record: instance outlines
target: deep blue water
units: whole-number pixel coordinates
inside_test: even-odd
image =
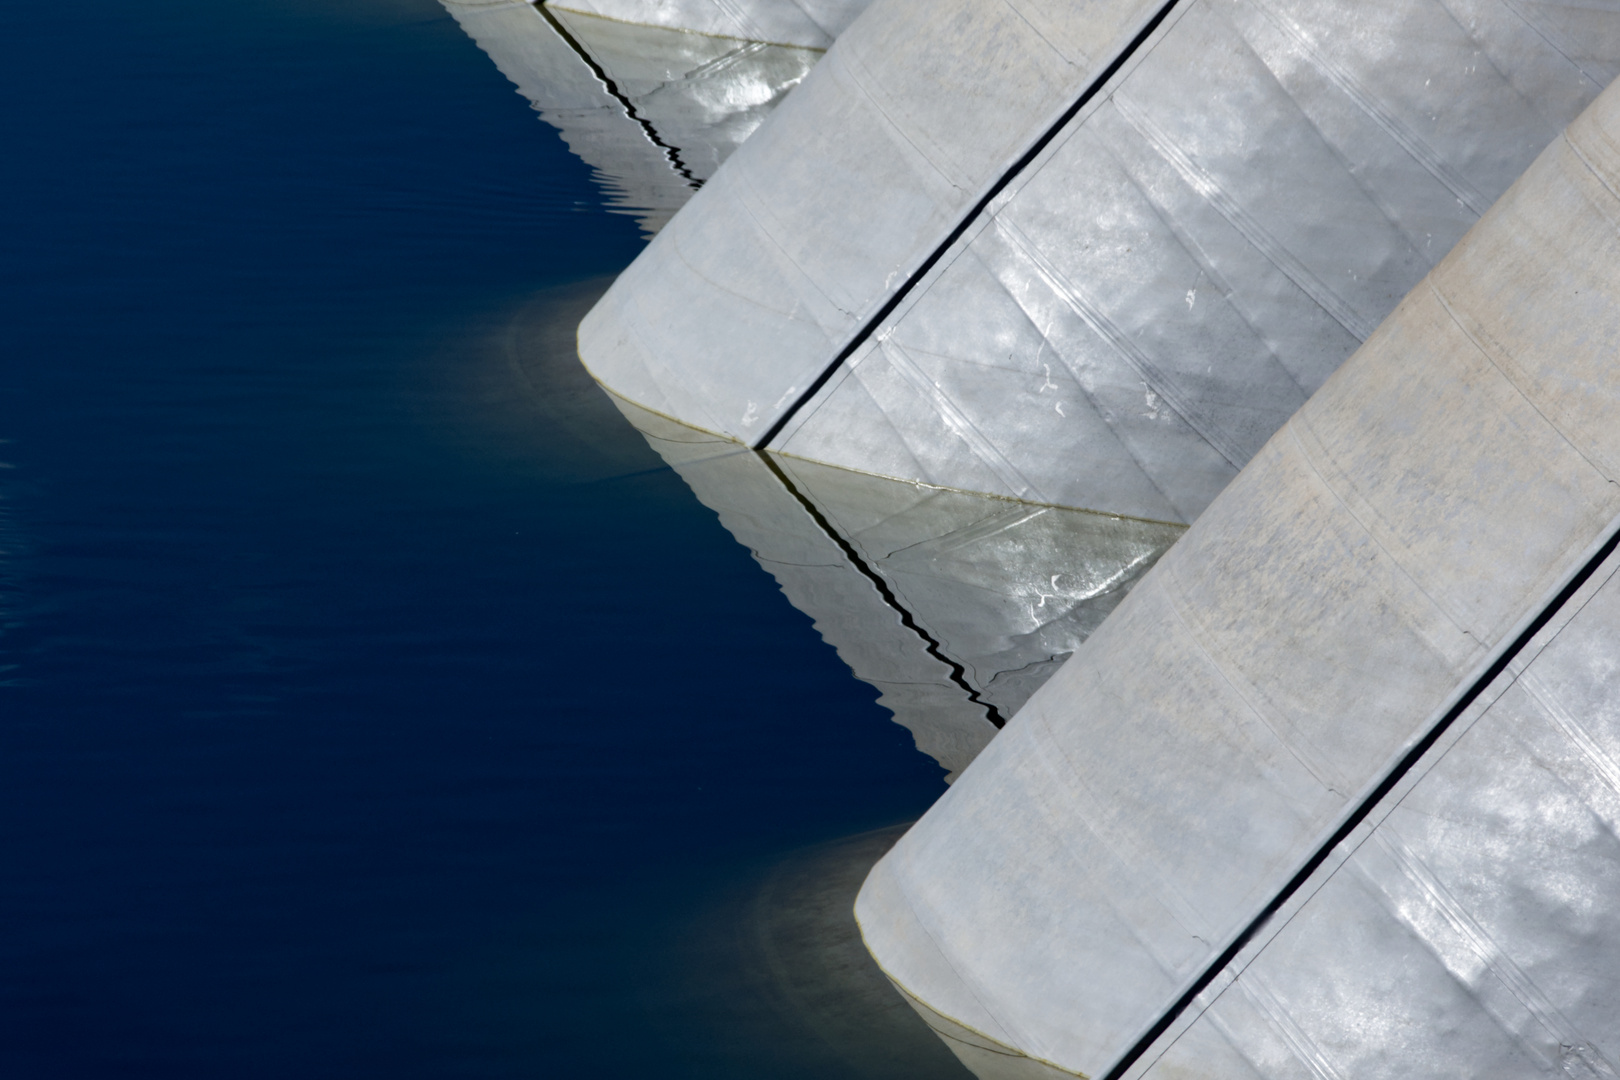
[[[719,1063],[663,1027],[673,941],[716,892],[783,850],[916,816],[942,789],[941,777],[742,549],[625,427],[573,422],[552,360],[532,361],[591,288],[641,247],[633,221],[604,214],[587,172],[432,0],[87,0],[0,7],[4,348],[0,356],[0,922],[0,1078],[783,1076],[743,1050]]]

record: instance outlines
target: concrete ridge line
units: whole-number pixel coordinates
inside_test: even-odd
[[[835,373],[898,307],[947,252],[982,215],[992,202],[1037,158],[1154,34],[1182,0],[1166,0],[1135,36],[1040,136],[1000,176],[891,296],[839,351],[825,368],[770,426],[753,446],[760,450],[767,448],[801,409],[815,396]]]
[[[1479,674],[1463,693],[1400,758],[1317,848],[1259,913],[1227,945],[1099,1080],[1118,1080],[1147,1053],[1195,1001],[1231,964],[1271,919],[1307,884],[1315,873],[1422,760],[1446,732],[1466,712],[1614,553],[1620,546],[1620,518],[1606,526],[1607,535],[1592,554],[1515,637],[1497,651],[1497,657]]]

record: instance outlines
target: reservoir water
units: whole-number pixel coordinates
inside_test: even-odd
[[[70,5],[10,5],[3,11],[5,337],[0,381],[0,1076],[22,1078],[810,1077],[959,1075],[941,1047],[907,1023],[843,939],[821,948],[861,865],[944,790],[943,769],[924,756],[717,520],[578,375],[570,335],[581,310],[645,242],[635,220],[610,212],[589,173],[434,0],[93,0]]]

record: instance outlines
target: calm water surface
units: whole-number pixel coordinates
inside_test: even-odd
[[[915,817],[943,790],[940,775],[763,573],[628,428],[600,416],[566,357],[570,320],[641,245],[634,221],[604,213],[587,172],[432,0],[90,0],[1,9],[5,346],[0,356],[0,1009],[0,1076],[17,1078],[715,1076],[843,1075],[812,1052],[789,1058],[766,1018],[727,1025],[726,928],[754,879],[784,852]]]

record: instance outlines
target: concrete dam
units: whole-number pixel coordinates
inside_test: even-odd
[[[871,872],[855,909],[869,952],[904,997],[979,1077],[1613,1076],[1620,1057],[1620,592],[1620,87],[1620,2],[1196,0],[1054,4],[1020,0],[876,0],[863,10],[794,4],[591,4],[587,13],[445,2],[551,123],[632,132],[621,148],[578,149],[618,191],[664,192],[643,223],[654,238],[580,325],[580,358],[605,390],[953,778],[952,788]],[[776,49],[746,111],[691,105],[726,65],[662,66],[662,84],[613,77],[586,40],[608,23],[683,38],[691,58]],[[519,78],[538,27],[560,42],[553,77]],[[755,26],[816,25],[825,38],[714,21],[757,9]]]

